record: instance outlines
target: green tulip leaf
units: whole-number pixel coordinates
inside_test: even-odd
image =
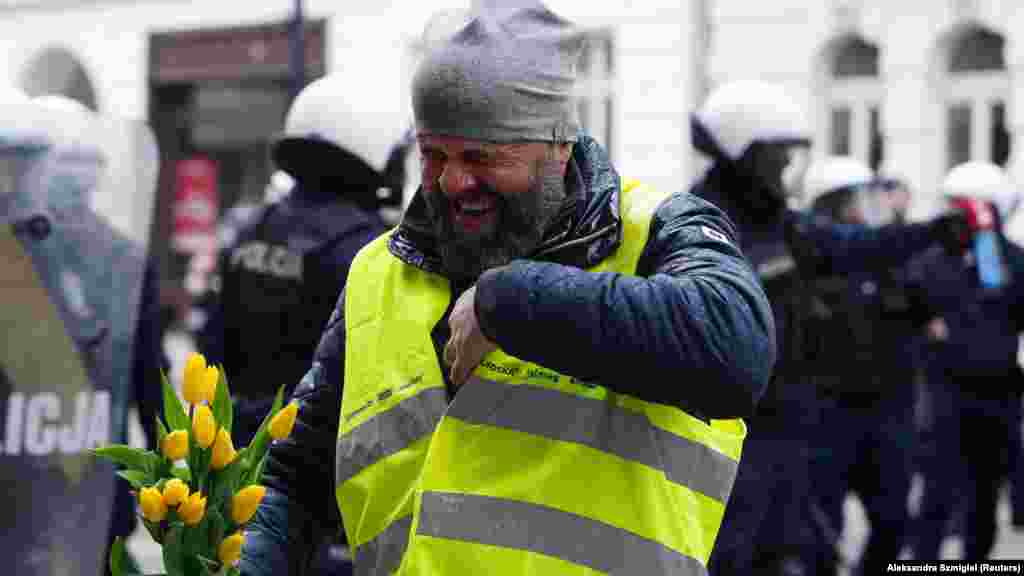
[[[223,366],[219,366],[219,379],[212,408],[215,421],[218,426],[222,427],[230,434],[232,430],[233,420],[233,409],[228,382]]]
[[[160,523],[152,522],[139,515],[139,518],[155,542],[162,544],[164,535],[163,530]]]
[[[235,461],[220,471],[215,473],[216,481],[211,488],[210,504],[215,507],[219,507],[223,501],[224,502],[230,498],[237,490],[240,481],[246,473],[248,469],[247,463],[240,457],[236,457]]]
[[[137,470],[149,473],[153,472],[159,462],[161,457],[154,452],[121,444],[114,444],[89,450],[94,455],[124,466],[132,470]]]
[[[190,421],[173,387],[168,380],[165,374],[161,370],[162,385],[163,389],[164,417],[168,426],[169,430],[190,430]]]
[[[158,415],[154,416],[156,425],[155,429],[157,434],[157,450],[161,449],[164,439],[169,433],[166,427],[159,417]]]
[[[197,554],[195,557],[200,563],[207,572],[209,574],[214,574],[220,569],[221,565],[219,561],[212,560],[206,557],[201,554]]]
[[[112,576],[122,576],[122,567],[124,562],[125,548],[125,544],[123,538],[118,536],[115,540],[111,548],[109,560],[109,565]]]
[[[138,490],[153,482],[152,476],[148,473],[140,470],[120,470],[115,473],[130,483],[132,487]]]
[[[186,526],[184,533],[183,545],[183,552],[186,557],[194,558],[201,554],[210,550],[209,539],[209,514],[204,514],[203,519],[197,524],[193,526]]]
[[[263,420],[249,447],[250,459],[253,462],[259,462],[263,457],[269,445],[271,438],[268,431],[269,423],[281,408],[283,400],[284,384],[278,390],[272,406],[270,410]]]
[[[225,535],[227,528],[227,524],[218,507],[208,511],[209,523],[209,542],[214,551],[218,548]]]
[[[166,536],[163,545],[163,554],[164,566],[168,576],[192,576],[185,573],[185,557],[183,553],[183,527],[180,525],[172,525]]]
[[[262,474],[267,460],[267,456],[265,453],[263,456],[252,469],[245,480],[245,485],[258,484],[261,482]]]
[[[180,466],[176,466],[171,468],[170,473],[173,477],[178,478],[185,482],[186,484],[190,484],[191,480],[191,474],[189,468]]]

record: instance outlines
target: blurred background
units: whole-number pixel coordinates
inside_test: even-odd
[[[923,219],[940,209],[937,186],[948,169],[966,160],[989,160],[1006,168],[1019,181],[1024,172],[1020,142],[1024,135],[1024,13],[1018,0],[771,0],[640,0],[633,2],[548,0],[549,7],[586,27],[591,39],[580,64],[578,107],[583,126],[607,147],[620,172],[669,191],[685,189],[704,167],[689,143],[689,114],[718,83],[753,78],[782,83],[809,113],[815,130],[813,156],[846,155],[867,161],[879,174],[904,179],[913,189],[912,219]],[[418,35],[428,21],[470,3],[466,0],[379,0],[372,2],[321,0],[6,0],[0,3],[0,73],[27,95],[62,94],[100,112],[142,120],[153,126],[160,148],[160,178],[156,199],[96,198],[128,234],[148,240],[159,267],[166,347],[176,376],[193,345],[189,327],[202,321],[193,303],[215,277],[217,236],[237,213],[264,200],[269,190],[288,185],[274,179],[267,142],[280,131],[290,101],[301,85],[336,70],[362,79],[347,97],[390,103],[396,115],[411,118],[407,84],[421,48]],[[995,557],[1024,557],[1024,539],[1001,529]],[[855,509],[843,541],[854,555],[865,533]],[[144,564],[152,567],[157,548],[140,537],[132,541]],[[1024,241],[1024,224],[1019,217],[1009,223],[1009,237]],[[399,202],[404,206],[415,187],[411,184]]]
[[[878,171],[907,180],[915,191],[912,217],[924,218],[938,209],[937,185],[949,167],[970,159],[992,160],[1019,176],[1020,153],[1012,145],[1024,128],[1019,116],[1024,48],[1014,31],[1024,29],[1024,15],[1014,0],[915,0],[903,3],[874,0],[780,0],[753,4],[740,0],[647,0],[627,3],[550,0],[550,7],[590,29],[590,42],[580,64],[579,111],[585,128],[608,148],[619,169],[669,191],[685,188],[704,167],[689,145],[688,114],[716,84],[733,79],[755,78],[782,83],[809,113],[816,132],[814,155],[851,155],[870,162]],[[411,117],[406,87],[420,49],[419,34],[428,20],[469,0],[342,2],[327,0],[222,0],[216,3],[178,0],[10,0],[0,3],[0,73],[6,72],[10,84],[32,96],[55,93],[72,97],[94,110],[148,121],[156,131],[161,153],[161,178],[155,204],[108,199],[123,226],[140,238],[148,232],[161,268],[163,303],[174,323],[186,321],[190,294],[201,292],[212,268],[215,228],[232,207],[260,201],[274,171],[267,154],[267,140],[280,130],[290,100],[299,85],[337,69],[365,80],[351,89],[350,98],[391,103],[396,114]],[[1024,234],[1014,221],[1011,236]]]
[[[1013,31],[1024,30],[1024,14],[1014,0],[919,0],[898,3],[873,0],[784,0],[755,4],[737,0],[649,0],[627,3],[550,0],[549,6],[589,29],[590,42],[580,64],[579,111],[585,128],[608,148],[621,173],[640,176],[663,190],[684,189],[703,168],[689,144],[688,115],[715,85],[732,79],[755,78],[782,83],[810,114],[816,133],[814,155],[850,155],[872,163],[880,172],[907,180],[915,191],[912,217],[923,218],[938,210],[937,185],[949,167],[970,159],[992,160],[1019,175],[1021,161],[1013,143],[1024,128],[1016,113],[1024,51]],[[338,69],[365,80],[351,89],[350,97],[391,103],[397,115],[411,117],[406,87],[418,54],[420,32],[431,17],[468,4],[467,0],[340,2],[325,0],[224,0],[215,3],[180,0],[8,0],[0,4],[0,66],[13,86],[32,96],[55,93],[69,96],[98,111],[148,121],[156,131],[161,154],[161,178],[155,204],[109,199],[124,226],[141,238],[148,232],[161,269],[163,302],[178,323],[186,321],[190,293],[200,292],[213,263],[215,226],[233,207],[261,201],[273,173],[266,142],[279,131],[296,86]],[[1020,235],[1020,224],[1013,222],[1011,235]]]

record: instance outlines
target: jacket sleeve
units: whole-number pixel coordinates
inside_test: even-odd
[[[811,260],[815,272],[822,275],[858,273],[898,266],[905,263],[914,256],[941,241],[943,230],[937,221],[909,224],[895,224],[878,228],[847,224],[820,222],[809,215],[793,211],[787,211],[785,220],[788,242],[804,261]]]
[[[341,531],[341,521],[334,495],[335,444],[341,403],[344,351],[344,292],[343,290],[315,353],[312,365],[295,390],[291,398],[300,404],[294,429],[287,439],[275,441],[270,446],[263,480],[267,491],[256,515],[249,525],[240,563],[241,573],[245,576],[268,576],[282,574],[302,574],[319,545],[328,537]]]
[[[738,248],[733,226],[721,210],[689,193],[679,193],[668,198],[656,211],[636,276],[608,272],[594,273],[563,265],[519,260],[484,274],[477,283],[476,312],[484,334],[510,354],[644,400],[677,406],[702,418],[750,417],[769,379],[776,357],[774,318],[762,286]]]

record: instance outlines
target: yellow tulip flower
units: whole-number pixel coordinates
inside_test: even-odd
[[[220,428],[214,441],[210,466],[214,470],[221,470],[234,461],[237,455],[230,436],[224,428]]]
[[[154,487],[148,487],[142,489],[139,493],[139,501],[142,512],[144,518],[152,522],[160,522],[167,516],[167,509],[160,491]]]
[[[195,525],[202,521],[205,513],[207,498],[202,496],[200,492],[193,492],[180,505],[177,512],[179,518],[187,525]]]
[[[189,441],[188,432],[184,430],[176,430],[164,436],[161,446],[161,452],[167,459],[173,461],[183,459],[187,457],[189,448]]]
[[[204,398],[203,388],[205,383],[205,375],[207,371],[207,367],[205,357],[197,353],[192,353],[188,358],[184,372],[182,393],[186,402],[192,405],[198,405]]]
[[[189,495],[189,487],[181,480],[177,478],[173,478],[165,484],[162,497],[164,504],[169,508],[173,508],[186,501]]]
[[[205,400],[208,404],[212,405],[214,401],[221,371],[215,366],[208,366],[203,374],[202,385],[200,391],[200,399]]]
[[[195,406],[192,422],[192,431],[197,444],[202,448],[209,448],[215,439],[217,427],[213,414],[209,407],[204,405]]]
[[[222,540],[218,548],[218,557],[222,563],[229,566],[234,564],[239,560],[244,540],[244,532],[238,531]]]
[[[268,427],[269,435],[275,439],[280,439],[287,438],[292,430],[297,416],[298,404],[295,402],[290,402],[287,406],[279,411],[271,420]]]
[[[255,485],[251,485],[240,490],[232,497],[231,506],[231,517],[236,524],[242,525],[249,521],[255,514],[265,494],[266,490],[265,486]]]

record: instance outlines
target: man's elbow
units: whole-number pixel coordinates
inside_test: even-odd
[[[704,414],[707,418],[720,419],[749,418],[753,416],[771,378],[776,356],[774,337],[766,330],[758,330],[734,338],[728,352],[719,356],[714,375],[709,375],[717,385],[717,392]]]

